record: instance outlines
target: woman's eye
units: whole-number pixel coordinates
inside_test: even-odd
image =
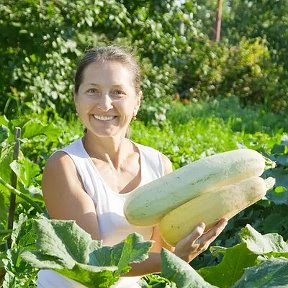
[[[100,92],[98,89],[92,88],[87,90],[88,94],[99,94]]]
[[[113,91],[113,95],[120,97],[125,95],[125,92],[121,90],[117,90],[119,89]]]

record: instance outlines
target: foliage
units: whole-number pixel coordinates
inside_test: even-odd
[[[123,241],[111,247],[103,246],[100,241],[92,240],[90,235],[79,227],[74,221],[56,220],[49,220],[40,216],[40,218],[23,222],[14,236],[14,246],[10,251],[17,249],[22,250],[18,255],[33,266],[39,269],[51,269],[88,287],[110,287],[119,277],[123,273],[128,272],[131,268],[129,263],[137,263],[145,260],[153,242],[143,241],[142,237],[135,233],[131,234]],[[279,234],[270,234],[262,235],[248,224],[240,233],[241,243],[230,248],[218,247],[212,247],[214,255],[219,253],[224,255],[223,259],[218,265],[201,269],[197,272],[187,263],[166,249],[161,250],[161,276],[154,279],[154,283],[149,285],[142,281],[142,287],[161,287],[157,284],[166,284],[162,287],[242,287],[246,282],[254,286],[258,283],[271,287],[275,287],[279,284],[287,284],[288,254],[288,245]],[[259,281],[259,275],[266,275],[265,277]],[[25,240],[18,237],[25,234]]]
[[[285,113],[274,113],[262,105],[254,105],[244,106],[236,96],[231,96],[233,97],[225,98],[219,97],[211,101],[207,101],[198,103],[190,103],[186,105],[182,105],[178,102],[175,102],[167,114],[168,119],[175,127],[181,124],[187,124],[191,119],[195,118],[204,120],[209,118],[218,119],[224,122],[226,126],[230,127],[233,132],[242,132],[255,135],[257,132],[262,133],[266,133],[271,136],[275,135],[279,131],[280,133],[284,132],[288,133],[288,119]],[[275,139],[277,143],[280,141]]]
[[[12,248],[6,251],[6,257],[3,257],[3,265],[5,269],[5,275],[4,273],[5,278],[0,280],[2,282],[3,280],[3,288],[21,287],[25,288],[36,287],[36,277],[37,269],[34,268],[29,264],[23,261],[21,257],[21,253],[26,249],[29,249],[35,241],[35,235],[28,234],[25,232],[30,231],[31,227],[31,222],[27,221],[28,217],[28,213],[20,214],[19,220],[14,222],[14,229],[12,235]]]
[[[269,157],[277,163],[277,168],[265,172],[267,176],[273,176],[277,178],[276,189],[268,195],[268,199],[269,199],[276,204],[284,204],[288,205],[288,181],[287,177],[288,161],[288,138],[284,136],[279,144],[275,144],[271,152],[273,154]]]
[[[262,200],[234,217],[214,244],[237,250],[238,234],[243,226],[250,224],[261,233],[278,233],[288,240],[287,195],[287,126],[288,88],[287,35],[288,7],[286,1],[244,1],[234,0],[224,1],[222,25],[222,41],[218,43],[211,42],[217,1],[190,1],[156,0],[140,1],[115,0],[101,1],[83,0],[72,1],[2,0],[0,7],[0,63],[2,68],[0,72],[0,284],[5,275],[5,287],[35,287],[36,269],[19,259],[26,241],[31,244],[36,238],[28,239],[23,231],[31,229],[30,220],[46,212],[41,192],[41,176],[46,159],[56,150],[83,135],[83,129],[75,117],[75,110],[72,99],[74,69],[80,56],[87,47],[111,44],[129,46],[138,58],[143,72],[142,85],[144,96],[139,118],[132,126],[132,139],[160,150],[170,158],[175,169],[205,156],[241,147],[246,147],[257,150],[277,163],[277,167],[264,173],[276,178],[276,187]],[[247,268],[235,287],[251,286],[272,287],[266,278],[273,277],[277,283],[283,283],[279,279],[287,269],[286,259],[269,259],[261,264]],[[214,257],[207,250],[191,263],[196,268],[214,266],[224,257],[220,252]],[[12,238],[14,245],[12,249],[8,249],[7,244],[12,232],[7,226],[11,195],[17,195]],[[13,160],[13,152],[15,144],[14,133],[16,126],[21,128],[19,160]],[[167,280],[166,276],[154,277],[155,287],[173,287],[175,279]],[[11,186],[11,174],[17,177],[16,187]],[[256,272],[267,277],[259,277],[260,284],[252,275]],[[178,98],[183,101],[186,105],[179,104]],[[19,232],[20,227],[27,227]]]
[[[287,19],[284,12],[288,8],[283,4],[275,4],[271,9],[269,1],[264,1],[266,5],[254,4],[248,9],[250,1],[228,1],[224,8],[224,37],[221,43],[210,42],[208,26],[212,27],[215,11],[215,1],[185,1],[181,6],[179,2],[169,0],[158,2],[154,0],[135,2],[110,0],[106,1],[43,1],[30,0],[18,1],[3,1],[0,8],[1,52],[0,91],[1,95],[0,106],[7,116],[35,112],[40,113],[50,106],[68,119],[75,111],[72,99],[74,69],[78,59],[88,47],[106,45],[110,43],[132,47],[142,67],[143,75],[142,87],[145,97],[139,118],[143,120],[161,124],[172,101],[176,97],[192,101],[212,99],[221,95],[227,97],[235,95],[246,103],[263,103],[276,111],[284,111],[287,107],[287,61],[285,56],[287,52],[287,35],[276,31],[285,31]],[[256,22],[255,15],[260,15],[265,20]],[[262,23],[269,22],[268,29],[261,29]],[[245,16],[246,10],[251,14],[251,18]],[[248,27],[255,32],[248,33]]]
[[[288,37],[287,31],[288,25],[288,6],[287,1],[272,1],[267,0],[259,1],[247,1],[231,0],[229,4],[229,15],[226,15],[223,21],[223,37],[231,43],[238,44],[242,37],[250,39],[261,39],[266,42],[265,46],[268,48],[270,61],[267,59],[264,70],[261,66],[261,72],[268,75],[257,85],[263,85],[264,89],[265,97],[272,109],[277,109],[287,107],[288,65],[287,57]]]
[[[288,64],[286,55],[287,53],[287,34],[288,16],[287,18],[288,4],[286,1],[274,1],[272,2],[268,0],[258,1],[250,1],[246,0],[242,1],[236,0],[230,0],[229,6],[230,10],[230,15],[226,14],[224,21],[223,31],[224,37],[229,39],[233,42],[237,42],[244,35],[249,38],[255,38],[260,37],[267,40],[270,52],[273,52],[273,57],[277,63],[280,59],[287,69]]]
[[[177,287],[218,287],[222,288],[229,287],[279,287],[287,284],[288,254],[288,244],[284,242],[281,236],[277,234],[268,234],[262,235],[255,230],[252,226],[248,225],[240,231],[240,242],[234,246],[229,248],[214,246],[210,248],[214,256],[220,254],[224,255],[222,261],[217,265],[200,269],[196,272],[183,261],[167,251],[162,251],[162,258],[163,264],[161,276],[165,277],[170,281],[174,281]],[[172,283],[164,283],[162,277],[157,284],[157,278],[151,277],[155,280],[149,285],[144,285],[141,287],[174,287]],[[149,276],[143,279],[147,279],[149,284]],[[163,260],[163,252],[166,254]]]
[[[144,261],[148,256],[148,252],[152,245],[152,241],[143,241],[143,237],[135,233],[130,235],[120,243],[112,247],[102,246],[101,241],[92,240],[90,235],[79,227],[74,221],[54,220],[50,220],[43,218],[33,220],[32,225],[33,229],[25,231],[32,236],[30,237],[35,239],[34,247],[30,246],[30,250],[26,249],[22,252],[21,257],[35,267],[42,269],[51,269],[69,278],[81,283],[87,287],[109,287],[118,280],[120,275],[128,272],[131,268],[130,263],[136,263]]]
[[[167,113],[167,119],[161,122],[160,126],[150,124],[145,126],[142,122],[138,121],[133,123],[131,136],[134,141],[156,148],[161,151],[170,158],[173,163],[175,169],[202,157],[221,152],[234,149],[238,147],[246,147],[257,150],[263,150],[267,153],[270,152],[275,143],[279,143],[283,133],[287,132],[288,123],[285,114],[275,114],[268,112],[261,106],[252,106],[243,108],[236,96],[231,98],[214,100],[210,102],[192,103],[188,105],[182,105],[178,102],[174,103]]]
[[[247,224],[252,223],[255,228],[262,233],[276,232],[281,234],[287,241],[288,237],[287,206],[287,144],[286,138],[288,123],[288,119],[284,113],[275,114],[268,112],[261,106],[255,106],[243,107],[235,97],[227,99],[220,99],[210,102],[181,105],[175,104],[167,114],[167,120],[161,124],[161,128],[151,125],[145,127],[142,122],[133,122],[132,138],[136,141],[153,147],[160,150],[172,160],[174,168],[176,169],[193,161],[205,156],[241,147],[245,147],[257,150],[277,163],[277,168],[265,172],[264,178],[271,176],[277,179],[275,189],[267,193],[267,198],[260,201],[231,219],[224,231],[216,241],[217,245],[228,247],[235,244],[238,239],[237,235],[241,228]],[[220,257],[213,258],[208,251],[199,256],[191,264],[197,269],[209,265],[214,265],[218,262]]]
[[[5,273],[2,273],[5,266],[6,273],[5,277],[10,279],[13,288],[15,280],[22,288],[24,281],[28,286],[33,284],[33,276],[29,283],[27,275],[33,271],[22,271],[23,265],[17,262],[19,251],[15,250],[11,251],[7,251],[8,245],[12,230],[8,229],[8,213],[14,220],[13,228],[17,227],[17,221],[21,222],[18,215],[24,214],[29,218],[35,217],[38,212],[42,214],[45,210],[41,189],[41,179],[43,166],[49,156],[55,148],[76,138],[81,134],[81,126],[73,125],[73,131],[69,130],[65,121],[54,114],[54,122],[52,122],[44,112],[41,116],[36,114],[31,119],[29,114],[25,117],[9,120],[4,116],[0,116],[0,218],[0,270],[1,274],[0,283],[1,283]],[[13,160],[13,152],[15,143],[14,136],[14,131],[16,127],[21,127],[22,134],[20,137],[20,152],[18,160]],[[12,194],[17,195],[16,200],[16,208],[15,212],[9,212],[11,207],[10,199]],[[15,187],[11,186],[11,176],[14,172],[17,177],[17,182]]]
[[[241,239],[241,243],[227,249],[222,247],[212,247],[213,253],[215,256],[219,253],[224,255],[222,261],[216,266],[205,267],[199,270],[199,273],[210,282],[220,287],[231,287],[235,282],[241,278],[245,268],[254,266],[261,263],[265,258],[274,257],[280,257],[283,255],[287,255],[287,245],[279,235],[269,234],[263,236],[248,225],[242,229],[240,235]],[[266,257],[259,261],[259,255]],[[218,278],[214,276],[218,274]]]
[[[172,160],[175,169],[202,157],[243,146],[257,150],[277,162],[277,168],[265,171],[277,179],[277,187],[267,197],[230,220],[228,226],[214,244],[229,247],[237,243],[237,235],[241,228],[249,223],[261,233],[269,233],[273,232],[281,234],[284,238],[288,240],[287,211],[287,160],[287,145],[285,136],[287,119],[283,113],[275,114],[266,112],[263,106],[249,107],[243,107],[236,98],[219,99],[209,102],[184,105],[177,103],[173,104],[173,109],[169,110],[166,121],[162,121],[160,126],[138,121],[134,121],[132,127],[132,139],[137,142],[151,146],[160,150]],[[26,276],[26,272],[34,274],[33,270],[21,270],[22,264],[17,264],[18,255],[22,251],[12,250],[7,251],[6,242],[12,231],[7,229],[10,192],[18,193],[15,214],[15,221],[20,223],[19,216],[23,212],[29,219],[35,217],[39,211],[43,213],[45,208],[41,193],[41,178],[43,167],[48,156],[57,149],[80,137],[83,134],[81,124],[74,119],[64,120],[54,111],[48,109],[42,114],[33,114],[10,120],[5,117],[0,116],[0,159],[1,163],[0,176],[4,181],[1,182],[0,205],[0,269],[6,269],[6,278],[33,286],[33,281],[28,284]],[[191,263],[197,269],[207,266],[215,265],[221,260],[221,256],[213,257],[207,250]],[[14,132],[15,126],[22,127],[21,146],[21,153],[18,161],[13,161]],[[10,176],[13,170],[16,174],[18,181],[16,191],[11,188]]]
[[[84,1],[45,1],[41,4],[37,1],[26,1],[7,1],[1,5],[0,11],[1,19],[0,26],[2,35],[1,48],[1,65],[7,69],[0,71],[1,85],[2,89],[1,94],[5,96],[1,101],[1,107],[5,107],[5,112],[23,114],[27,109],[40,113],[44,107],[53,107],[64,114],[72,109],[72,88],[73,70],[76,64],[76,60],[86,47],[100,43],[116,36],[123,25],[125,20],[129,21],[125,8],[114,0],[92,2],[88,0]],[[103,31],[107,31],[108,26],[110,32],[103,35]],[[98,33],[93,34],[97,28]]]

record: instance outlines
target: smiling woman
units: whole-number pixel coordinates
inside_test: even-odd
[[[142,93],[140,89],[140,70],[134,58],[122,48],[108,46],[103,48],[95,48],[88,50],[80,62],[75,76],[74,101],[78,115],[85,128],[84,136],[71,144],[55,152],[49,159],[44,170],[42,188],[44,198],[50,218],[75,220],[77,224],[89,233],[93,239],[102,240],[104,245],[113,245],[125,239],[129,233],[137,232],[142,235],[146,240],[151,239],[155,241],[149,254],[149,258],[142,263],[132,264],[132,270],[125,274],[113,287],[121,288],[128,287],[133,288],[140,287],[137,283],[141,275],[160,271],[161,264],[160,249],[164,247],[169,249],[188,262],[204,251],[223,229],[226,223],[224,218],[208,231],[204,233],[205,223],[199,223],[188,237],[178,242],[175,248],[170,246],[163,241],[160,235],[158,226],[144,227],[139,227],[129,224],[124,216],[123,207],[127,196],[140,186],[157,179],[172,171],[172,165],[168,158],[155,149],[132,142],[126,135],[131,121],[137,114],[141,101]],[[66,288],[83,286],[52,271],[43,270],[39,272],[38,287],[49,288],[59,287]]]
[[[77,111],[80,119],[87,129],[87,134],[91,134],[102,136],[114,135],[118,133],[125,135],[131,120],[137,114],[140,103],[140,95],[136,93],[132,72],[120,63],[114,61],[110,61],[100,66],[98,62],[89,64],[84,71],[82,78],[82,82],[79,86],[78,90],[73,93],[75,93],[74,98]],[[88,135],[85,137],[90,138]]]

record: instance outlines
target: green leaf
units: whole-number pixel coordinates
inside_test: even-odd
[[[243,276],[239,280],[232,288],[248,288],[246,287],[260,288],[287,287],[288,279],[288,260],[284,259],[270,259],[265,261],[261,264],[257,266],[245,269]]]
[[[58,137],[61,132],[61,129],[52,123],[50,124],[43,124],[40,120],[36,118],[37,119],[32,119],[27,122],[23,125],[22,137],[30,139],[37,136],[44,135],[48,136],[48,137],[53,139],[56,137]]]
[[[125,271],[128,271],[128,267],[129,263],[138,263],[144,261],[147,257],[146,255],[151,247],[152,243],[151,241],[147,241],[146,243],[143,243],[142,237],[139,235],[134,233],[129,235],[128,235],[126,239],[113,247],[113,258],[117,265],[120,272],[121,273]],[[121,251],[121,255],[119,255],[119,251]],[[119,256],[119,260],[118,262],[118,258]]]
[[[177,288],[176,284],[161,276],[157,274],[149,274],[144,276],[143,276],[140,281],[140,286],[143,288]]]
[[[35,240],[35,234],[33,234],[32,226],[32,222],[28,220],[28,216],[26,215],[27,214],[21,213],[17,222],[14,222],[12,235],[11,236],[12,241],[13,245],[20,246],[21,248],[30,247],[36,247],[34,246]]]
[[[119,267],[117,272],[119,275],[123,273],[128,272],[130,269],[129,263],[138,263],[143,261],[147,258],[147,254],[153,242],[149,241],[143,242],[142,237],[135,233],[128,235],[126,239],[112,247],[104,247],[101,249],[96,250],[90,254],[90,260],[89,260],[92,265],[105,266],[115,265]]]
[[[287,190],[281,193],[271,190],[267,193],[266,197],[270,200],[274,202],[276,204],[284,204],[288,205],[288,173],[287,168],[281,167],[280,167],[267,171],[267,176],[269,177],[273,177],[277,180],[275,185],[276,187],[280,186],[285,188]],[[286,156],[287,158],[288,160],[288,156]]]
[[[35,268],[31,267],[31,265],[23,260],[20,255],[25,248],[35,248],[34,244],[35,240],[35,234],[32,238],[30,233],[32,225],[31,221],[27,220],[27,215],[21,213],[17,222],[15,221],[13,225],[13,231],[11,237],[12,241],[12,245],[11,249],[7,250],[4,257],[3,261],[6,271],[5,280],[2,286],[7,288],[14,287],[30,287],[29,282],[31,285],[33,281],[36,280],[36,276],[37,272]],[[23,283],[27,284],[27,286],[22,286]]]
[[[161,252],[162,265],[161,270],[161,276],[166,278],[171,281],[175,283],[177,287],[186,288],[199,288],[204,287],[202,288],[216,287],[211,285],[207,282],[187,263],[166,249],[162,249]]]
[[[268,231],[278,233],[281,231],[285,232],[285,229],[288,230],[288,220],[287,207],[286,205],[282,205],[282,206],[277,205],[277,207],[276,211],[271,211],[271,213],[266,217],[265,218],[263,222],[263,227],[264,231]]]
[[[0,144],[6,140],[9,136],[9,130],[6,126],[2,125],[0,125]]]
[[[285,145],[279,144],[275,144],[272,149],[271,152],[273,154],[280,154],[284,153],[285,149]]]
[[[287,189],[285,187],[281,186],[277,186],[276,188],[275,186],[274,192],[277,193],[282,193],[287,191]]]
[[[6,128],[9,124],[9,121],[6,117],[5,115],[0,115],[0,124],[6,126]]]
[[[246,244],[248,249],[255,254],[260,255],[271,254],[271,252],[273,256],[277,256],[277,254],[283,255],[287,255],[286,257],[288,257],[288,243],[284,241],[282,236],[276,233],[271,233],[263,235],[256,231],[252,226],[248,225],[246,225],[246,227],[241,230],[240,235],[241,241]]]
[[[230,287],[241,277],[244,272],[244,269],[248,267],[253,266],[256,264],[257,255],[256,255],[248,250],[246,244],[242,243],[234,246],[225,250],[225,254],[220,264],[213,266],[205,267],[199,270],[198,271],[201,276],[207,281],[212,284],[221,287]]]
[[[63,264],[57,257],[48,255],[43,255],[43,253],[41,252],[33,251],[32,253],[27,251],[23,251],[25,252],[22,252],[21,256],[25,261],[29,263],[33,266],[38,268],[39,269],[47,269],[48,266],[49,268],[50,269],[59,269],[64,270],[63,268]]]
[[[112,247],[102,246],[101,241],[92,240],[90,235],[78,226],[75,221],[49,220],[43,217],[38,219],[34,220],[34,228],[32,233],[37,236],[37,240],[35,244],[36,249],[27,250],[22,253],[22,257],[33,266],[42,269],[53,269],[57,272],[89,287],[109,287],[118,280],[121,274],[130,270],[130,263],[139,262],[144,260],[148,257],[148,253],[153,241],[143,241],[143,237],[135,233],[128,235],[126,239]]]
[[[6,206],[5,199],[3,194],[0,188],[0,222],[5,219],[7,215],[6,214],[8,210]]]
[[[113,273],[117,270],[116,266],[103,267],[99,267],[78,263],[71,269],[64,269],[60,270],[54,269],[58,272],[67,277],[85,285],[86,287],[91,288],[99,287],[100,288],[107,288],[114,284],[114,283],[120,278]]]
[[[26,188],[33,184],[33,178],[34,178],[39,175],[40,171],[40,170],[39,166],[27,158],[23,158],[19,160],[14,160],[10,165],[11,169],[14,171],[18,178]]]
[[[46,218],[42,218],[35,221],[35,229],[37,234],[39,235],[37,239],[36,246],[42,253],[51,256],[57,257],[58,259],[63,261],[63,265],[68,268],[72,268],[75,264],[75,262],[88,263],[89,247],[92,241],[92,240],[89,234],[87,233],[76,224],[75,221],[65,221],[47,220]]]
[[[220,253],[225,255],[219,265],[205,267],[197,271],[207,281],[212,284],[221,287],[230,287],[242,277],[245,268],[257,265],[260,256],[273,257],[288,257],[288,244],[283,239],[281,235],[274,233],[263,235],[258,232],[250,225],[246,225],[246,227],[241,229],[240,235],[241,243],[229,248],[214,247],[213,253]]]
[[[9,166],[10,164],[13,160],[13,148],[14,147],[10,146],[1,151],[0,156],[0,175],[6,182],[10,183],[11,177],[11,171],[12,173],[10,166]]]

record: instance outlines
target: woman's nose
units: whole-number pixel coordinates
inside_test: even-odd
[[[112,100],[109,95],[108,93],[104,93],[98,98],[97,105],[96,103],[97,108],[103,111],[107,111],[111,109],[112,107],[113,109]]]

